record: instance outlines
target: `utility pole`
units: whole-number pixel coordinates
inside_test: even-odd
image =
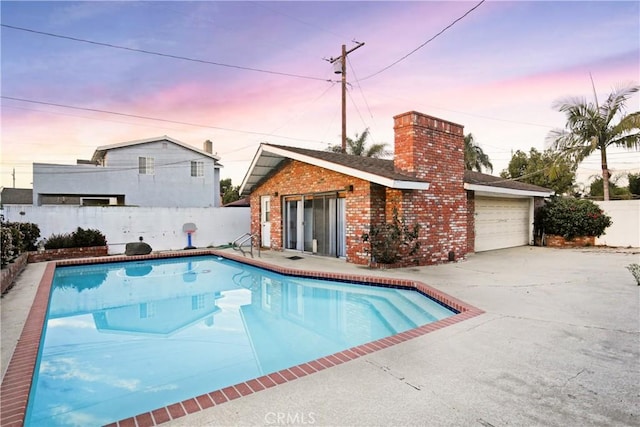
[[[330,58],[329,62],[333,64],[340,60],[341,70],[335,69],[334,73],[342,75],[342,90],[341,94],[342,110],[342,153],[346,153],[346,68],[346,59],[348,54],[354,51],[359,48],[365,44],[364,42],[355,42],[356,46],[351,49],[347,51],[344,43],[342,46],[341,56],[336,58]]]
[[[13,168],[12,172],[13,184],[13,188],[15,188],[15,168]]]

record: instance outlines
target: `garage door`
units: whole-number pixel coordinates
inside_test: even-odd
[[[496,249],[528,245],[531,239],[529,235],[530,225],[529,211],[530,199],[520,199],[476,197],[475,202],[475,251],[478,252]]]

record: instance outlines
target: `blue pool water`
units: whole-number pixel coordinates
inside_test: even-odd
[[[27,426],[99,426],[158,408],[420,326],[456,314],[450,310],[415,291],[287,276],[213,256],[62,267],[56,268],[43,338],[27,411]]]

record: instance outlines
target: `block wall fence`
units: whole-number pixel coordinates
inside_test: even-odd
[[[124,254],[126,243],[139,241],[140,236],[155,251],[166,250],[179,250],[187,246],[187,235],[182,231],[183,223],[196,223],[197,229],[192,238],[193,246],[202,247],[225,245],[250,230],[250,209],[246,207],[222,208],[181,208],[110,206],[58,206],[4,205],[1,211],[6,221],[15,222],[30,222],[38,225],[41,232],[41,238],[47,238],[53,234],[70,233],[81,227],[85,229],[96,229],[102,232],[107,240],[109,254]]]

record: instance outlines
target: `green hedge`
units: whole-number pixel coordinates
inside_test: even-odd
[[[40,230],[37,224],[31,223],[9,222],[4,222],[3,218],[0,218],[1,226],[1,234],[0,238],[1,252],[1,264],[3,267],[12,261],[24,252],[36,250],[37,241],[40,236]]]
[[[100,231],[91,229],[84,230],[78,226],[78,229],[72,233],[58,234],[54,234],[47,238],[44,245],[45,249],[50,249],[73,248],[82,247],[105,246],[107,243],[105,236]]]
[[[540,216],[537,221],[541,226],[543,233],[550,235],[558,235],[562,236],[566,239],[570,239],[581,236],[592,236],[599,237],[604,233],[606,228],[612,224],[611,218],[604,213],[597,204],[589,200],[583,199],[554,197],[537,212]]]

